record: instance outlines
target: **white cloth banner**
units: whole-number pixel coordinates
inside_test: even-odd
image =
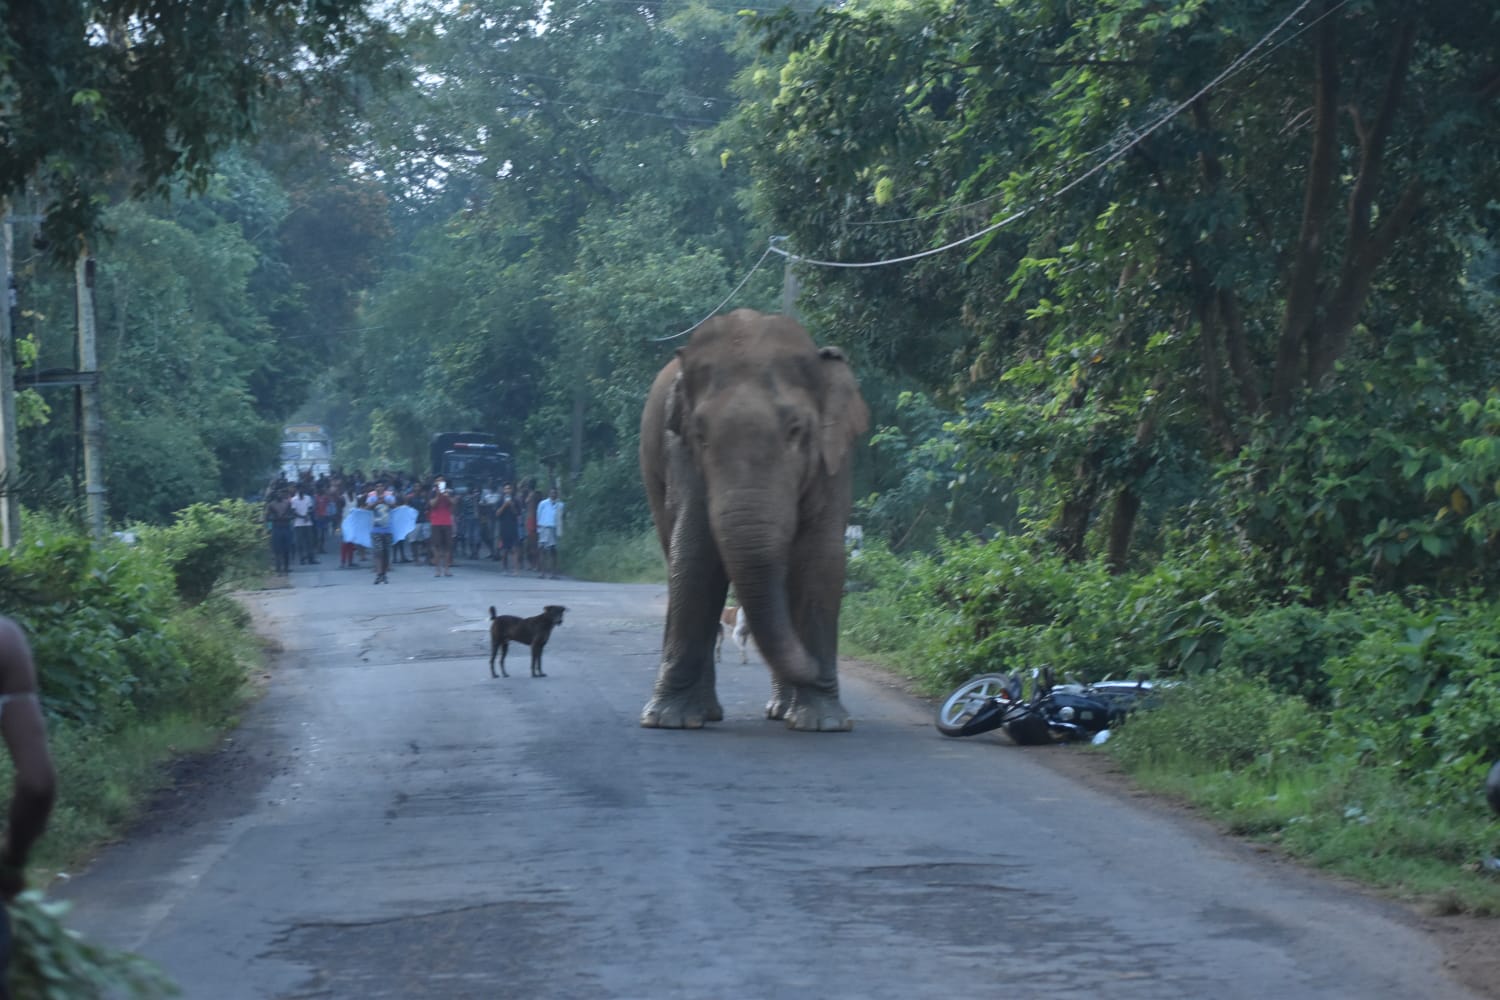
[[[367,548],[371,547],[371,534],[373,527],[373,511],[366,508],[356,508],[346,512],[341,528],[343,540]],[[417,521],[417,512],[415,508],[403,505],[392,508],[389,512],[389,521],[393,543],[401,541],[414,531]]]
[[[367,509],[355,508],[346,511],[341,528],[343,540],[366,548],[371,548],[371,541],[370,534],[373,523],[373,512]]]
[[[390,520],[393,542],[399,542],[405,539],[415,528],[417,521],[417,512],[414,507],[403,505],[392,509],[390,513]]]

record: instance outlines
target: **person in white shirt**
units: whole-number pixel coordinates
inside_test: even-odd
[[[293,522],[294,543],[301,564],[317,564],[313,514],[316,503],[316,499],[303,483],[299,482],[294,495],[290,501],[294,517]]]
[[[565,504],[560,500],[557,488],[553,487],[546,499],[542,500],[537,509],[538,555],[538,577],[550,576],[555,579],[559,577],[559,557],[558,548],[562,534],[563,515]]]

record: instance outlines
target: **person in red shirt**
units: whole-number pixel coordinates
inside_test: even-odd
[[[335,488],[330,480],[317,495],[314,510],[314,529],[315,549],[318,554],[326,554],[329,529],[337,523],[338,498]]]
[[[431,543],[435,576],[451,576],[454,539],[454,498],[446,483],[439,479],[430,497],[428,511],[431,528]]]

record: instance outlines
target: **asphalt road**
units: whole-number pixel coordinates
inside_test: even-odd
[[[402,565],[385,587],[325,563],[293,572],[292,587],[246,597],[283,647],[260,699],[220,755],[189,767],[142,828],[60,890],[76,903],[70,923],[92,937],[141,951],[164,965],[192,1000],[283,998],[936,998],[957,995],[1128,1000],[1470,997],[1442,975],[1437,949],[1388,907],[1275,864],[1198,826],[1063,779],[1034,751],[992,739],[944,740],[931,725],[931,709],[865,668],[844,671],[844,701],[857,720],[852,734],[797,734],[761,717],[769,680],[757,658],[743,667],[731,645],[719,675],[726,720],[699,732],[645,730],[636,723],[655,676],[665,588],[532,580],[461,562],[451,579]],[[529,678],[525,647],[512,647],[510,679],[491,679],[487,667],[486,609],[532,615],[548,602],[570,609],[546,651],[547,678]]]

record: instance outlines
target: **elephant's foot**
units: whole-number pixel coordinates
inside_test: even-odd
[[[705,723],[722,721],[724,715],[722,707],[714,695],[705,696],[690,691],[673,694],[657,695],[643,708],[640,725],[645,728],[702,729]]]
[[[773,695],[766,707],[766,718],[771,719],[784,719],[788,728],[801,731],[818,732],[845,732],[853,729],[853,721],[837,696],[811,688],[790,688],[777,684],[773,690]]]

